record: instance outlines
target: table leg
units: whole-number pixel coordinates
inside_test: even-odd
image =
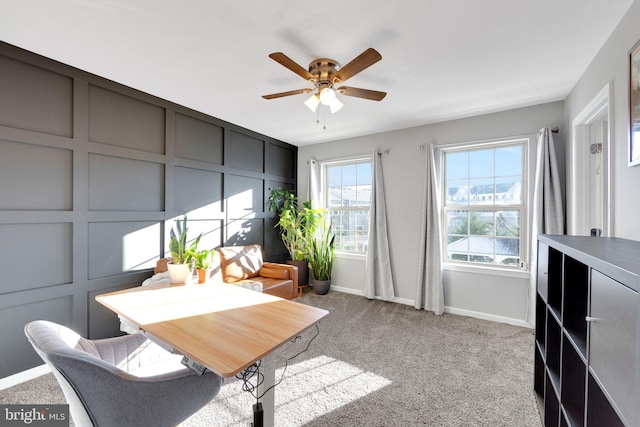
[[[275,395],[275,387],[271,388],[275,383],[275,357],[273,353],[270,353],[262,359],[260,367],[261,374],[264,375],[264,380],[262,384],[258,386],[258,397],[264,393],[265,393],[258,401],[262,403],[264,426],[269,427],[274,426],[274,421],[275,403],[274,399]],[[270,388],[270,391],[264,392]]]

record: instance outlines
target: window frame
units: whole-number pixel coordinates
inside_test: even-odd
[[[532,136],[514,136],[504,138],[475,142],[470,142],[448,145],[439,147],[441,152],[439,166],[441,173],[440,191],[442,195],[440,204],[442,233],[441,241],[444,267],[450,270],[473,271],[484,270],[503,273],[509,275],[513,274],[518,275],[524,271],[528,274],[530,237],[530,227],[529,223],[531,200],[530,185],[534,181],[530,171],[534,169],[530,164],[532,142]],[[446,158],[448,153],[470,152],[518,145],[522,147],[521,204],[515,204],[485,205],[481,204],[471,205],[453,205],[447,206]],[[519,265],[508,265],[493,263],[486,263],[467,261],[448,260],[448,212],[456,210],[475,211],[483,211],[518,210],[520,214],[519,256],[520,260]]]
[[[329,217],[331,208],[329,205],[328,176],[327,169],[333,166],[339,166],[365,163],[369,163],[373,170],[373,156],[369,154],[370,155],[365,155],[341,158],[337,159],[322,161],[319,162],[320,169],[321,195],[321,207],[327,210]],[[367,251],[361,252],[354,252],[335,249],[335,256],[342,258],[362,259],[366,258]],[[344,211],[360,211],[365,210],[363,206],[347,208],[340,208],[336,210]],[[368,210],[369,219],[370,221],[371,205],[369,202],[369,206],[365,208]],[[367,231],[367,238],[368,236],[368,229]]]

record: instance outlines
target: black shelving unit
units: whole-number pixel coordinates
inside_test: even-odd
[[[586,375],[586,363],[565,334],[563,340],[562,363],[561,386],[561,402],[570,426],[583,426],[585,415],[585,395],[586,387],[585,383]]]
[[[640,242],[614,238],[540,235],[538,239],[538,253],[534,369],[534,392],[538,401],[544,427],[640,427],[640,324],[638,317],[640,310],[638,291],[640,284]]]
[[[549,247],[547,276],[548,284],[548,306],[558,319],[561,319],[561,314],[563,290],[563,254],[552,247]]]
[[[563,314],[563,325],[569,335],[583,356],[586,358],[587,320],[586,322],[589,281],[589,270],[587,265],[583,264],[568,256],[565,256],[563,274],[564,272],[564,297],[567,302],[564,307]]]

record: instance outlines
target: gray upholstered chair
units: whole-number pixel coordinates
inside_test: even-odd
[[[66,327],[48,321],[38,320],[25,325],[25,333],[35,350],[53,371],[69,404],[71,415],[76,426],[175,426],[196,412],[216,396],[222,384],[222,378],[208,371],[201,377],[181,364],[179,355],[172,354],[138,334],[98,340],[85,339]]]

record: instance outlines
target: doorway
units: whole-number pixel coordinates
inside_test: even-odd
[[[574,119],[572,123],[572,137],[570,149],[570,168],[567,205],[567,230],[570,235],[581,235],[611,236],[613,232],[611,220],[612,216],[610,162],[611,156],[609,143],[612,137],[611,114],[609,102],[611,89],[608,83],[598,94]]]

